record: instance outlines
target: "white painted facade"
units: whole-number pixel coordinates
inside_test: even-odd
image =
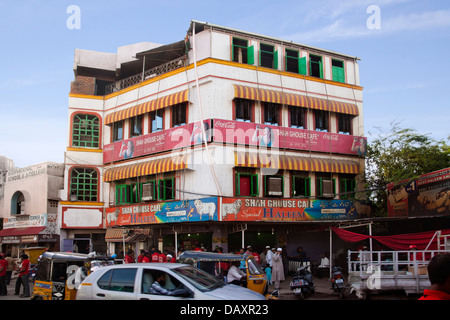
[[[65,162],[64,189],[61,193],[62,238],[73,238],[76,233],[102,233],[106,227],[105,210],[116,203],[115,182],[103,182],[103,176],[108,169],[167,157],[180,150],[168,151],[157,154],[148,154],[142,157],[112,163],[104,163],[103,158],[104,147],[112,143],[112,125],[104,125],[105,118],[112,113],[189,89],[187,123],[210,119],[233,120],[233,102],[235,98],[234,85],[241,85],[355,104],[360,114],[352,119],[352,136],[364,136],[362,93],[359,75],[358,58],[312,47],[223,27],[197,22],[191,22],[191,30],[201,25],[204,30],[188,37],[191,48],[187,54],[186,66],[155,77],[106,96],[69,95],[68,135]],[[188,168],[176,171],[176,200],[186,200],[209,196],[235,197],[235,186],[234,171],[235,163],[234,152],[247,149],[243,146],[239,146],[210,143],[207,148],[197,146],[186,150],[191,156]],[[93,168],[99,173],[98,201],[90,202],[70,201],[71,169],[79,166]],[[101,120],[100,144],[99,148],[81,148],[71,145],[73,116],[80,113],[94,114]],[[321,55],[323,61],[323,79],[296,74],[285,71],[285,49],[299,50],[299,57],[307,57],[311,54]],[[74,69],[86,65],[94,68],[111,70],[120,66],[117,55],[94,53],[82,58],[77,50]],[[254,46],[255,63],[251,65],[232,62],[232,37],[247,39],[249,46]],[[278,69],[260,67],[257,60],[260,43],[274,45],[278,53]],[[345,84],[332,81],[332,59],[343,60],[345,72]],[[315,153],[315,157],[357,161],[363,170],[364,160],[352,155]],[[147,50],[157,45],[146,43],[128,48],[122,47],[121,52],[126,52],[126,57],[132,57],[135,49]],[[262,123],[261,114],[262,103],[257,100],[254,104],[254,123]],[[171,129],[171,107],[164,109],[164,130]],[[284,198],[289,198],[288,191],[291,187],[289,172],[284,170]],[[337,116],[331,112],[329,133],[337,133]],[[288,107],[283,105],[281,113],[282,128],[288,125]],[[313,111],[309,110],[307,114],[307,129],[314,131]],[[284,155],[305,155],[309,150],[281,150]],[[143,134],[149,134],[149,114],[144,114]],[[130,121],[124,120],[124,140],[130,139],[129,132]],[[263,176],[258,175],[259,185],[263,185]],[[315,181],[311,178],[311,190],[315,190]],[[214,182],[213,172],[219,182],[219,186]],[[263,188],[259,189],[259,197],[263,196]],[[310,176],[314,178],[315,173],[311,171]]]

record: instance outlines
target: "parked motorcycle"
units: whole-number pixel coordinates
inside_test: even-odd
[[[313,278],[311,273],[308,269],[309,266],[305,266],[299,267],[296,272],[292,277],[292,281],[290,283],[290,288],[297,297],[303,299],[307,296],[315,293]]]
[[[340,267],[333,267],[332,271],[331,280],[331,288],[334,292],[338,293],[341,299],[345,298],[344,297],[345,285],[344,280],[344,276]]]

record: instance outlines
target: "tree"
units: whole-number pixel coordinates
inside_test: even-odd
[[[379,216],[385,216],[387,213],[387,204],[386,187],[389,183],[415,179],[420,175],[445,168],[450,167],[450,146],[443,140],[439,141],[432,139],[428,135],[418,133],[415,129],[401,128],[399,123],[391,123],[391,127],[386,131],[381,128],[376,128],[379,132],[377,136],[368,144],[368,151],[365,159],[366,163],[366,187],[373,206],[374,215]]]

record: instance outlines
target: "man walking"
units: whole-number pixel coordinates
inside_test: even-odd
[[[19,297],[24,298],[30,297],[29,276],[29,272],[30,262],[28,258],[28,255],[24,254],[20,256],[21,260],[21,264],[18,271],[19,275],[16,282],[15,291],[15,295],[19,295],[21,286],[23,286],[23,294]]]

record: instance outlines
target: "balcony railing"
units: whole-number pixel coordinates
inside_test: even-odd
[[[144,74],[140,73],[120,80],[116,82],[110,84],[105,87],[105,95],[107,95],[121,90],[139,83],[146,80],[153,78],[160,75],[177,69],[185,66],[186,62],[186,56],[182,56],[178,58],[158,66],[151,69],[145,70]]]

